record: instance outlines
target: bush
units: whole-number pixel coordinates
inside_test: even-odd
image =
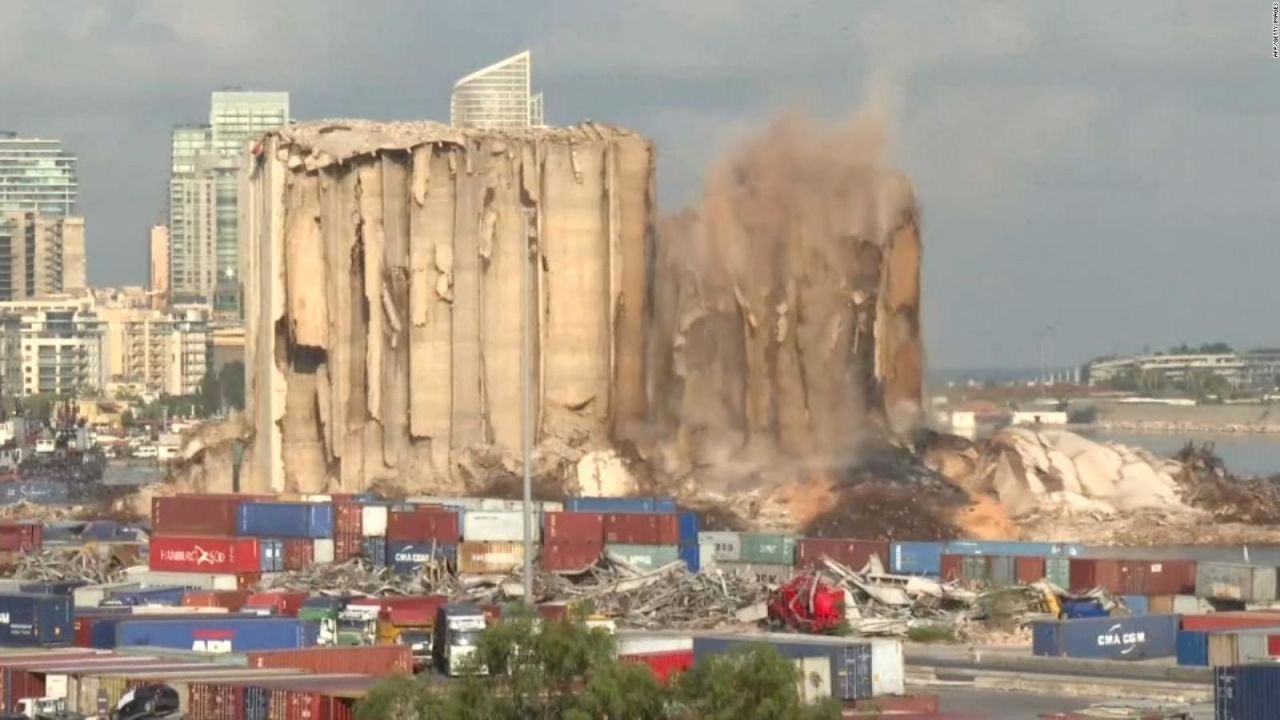
[[[908,630],[907,639],[913,642],[922,643],[951,643],[958,642],[959,638],[955,626],[943,624],[931,624],[912,627]]]

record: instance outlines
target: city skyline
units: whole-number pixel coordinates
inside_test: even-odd
[[[145,254],[131,251],[146,239],[169,168],[165,150],[173,123],[202,117],[212,90],[231,83],[290,90],[294,116],[447,119],[455,80],[525,47],[538,57],[537,86],[552,99],[552,125],[590,119],[634,128],[657,141],[660,208],[667,215],[698,198],[705,172],[734,140],[788,107],[806,106],[822,117],[843,118],[869,95],[888,119],[887,153],[915,181],[924,216],[923,320],[930,366],[1026,366],[1037,364],[1039,328],[1056,325],[1055,346],[1062,362],[1080,363],[1095,355],[1218,337],[1240,346],[1275,344],[1277,331],[1258,312],[1280,304],[1280,288],[1271,279],[1280,177],[1273,162],[1280,98],[1257,90],[1271,81],[1269,14],[1246,2],[1085,4],[1066,16],[1045,7],[959,3],[939,13],[926,7],[818,0],[801,13],[783,7],[734,12],[724,3],[625,8],[572,2],[551,9],[503,11],[482,7],[431,9],[397,1],[368,11],[320,0],[304,9],[326,27],[363,27],[348,53],[333,53],[333,38],[289,32],[302,6],[285,2],[266,11],[239,1],[204,10],[90,5],[73,33],[56,10],[29,3],[2,31],[22,40],[0,50],[11,72],[0,82],[14,109],[3,125],[25,134],[60,138],[80,156],[81,205],[90,227],[91,279],[97,283],[139,282],[146,276]],[[37,63],[19,51],[23,44],[70,48],[56,63]],[[407,56],[394,47],[430,48]]]

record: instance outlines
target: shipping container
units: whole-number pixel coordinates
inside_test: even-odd
[[[1015,558],[1010,556],[1001,556],[993,555],[988,557],[988,573],[987,578],[990,584],[995,587],[1009,586],[1017,584],[1015,564]]]
[[[734,563],[742,561],[741,550],[741,538],[740,533],[727,531],[708,531],[699,533],[698,540],[700,557],[699,564],[703,567],[709,568],[719,563]]]
[[[124,582],[120,583],[113,583],[90,585],[86,585],[75,589],[72,595],[75,608],[96,607],[107,597],[107,593],[114,590],[132,590],[141,588],[141,584],[136,582]]]
[[[565,510],[573,512],[620,513],[643,513],[672,514],[678,511],[674,498],[621,498],[584,496],[566,498],[564,505]]]
[[[1195,666],[1202,667],[1208,665],[1208,639],[1209,633],[1181,630],[1177,637],[1176,656],[1177,664],[1181,666]]]
[[[156,536],[150,540],[149,566],[152,570],[178,572],[221,574],[232,574],[261,572],[260,546],[256,538],[227,538],[174,536]]]
[[[377,504],[360,506],[362,517],[362,525],[361,532],[364,537],[383,537],[387,535],[389,509],[387,505]]]
[[[1149,600],[1146,596],[1140,595],[1122,595],[1120,599],[1131,615],[1143,615],[1154,614]],[[1170,611],[1162,614],[1172,614]]]
[[[1016,557],[1015,562],[1015,573],[1017,583],[1028,585],[1046,579],[1046,559],[1041,557]]]
[[[43,540],[43,525],[32,522],[5,522],[0,524],[0,551],[25,552],[37,551],[41,548]]]
[[[288,539],[283,541],[284,571],[302,571],[314,565],[314,540],[306,539]]]
[[[648,668],[655,680],[664,685],[669,684],[673,678],[692,669],[694,664],[694,654],[692,649],[665,652],[645,653],[619,654],[618,659],[624,663],[640,665]]]
[[[58,581],[23,583],[19,583],[16,588],[16,592],[20,594],[42,594],[61,595],[72,598],[76,589],[86,586],[87,582],[80,580],[68,581]]]
[[[944,554],[940,560],[940,569],[939,578],[945,582],[955,582],[967,579],[966,556]]]
[[[170,607],[182,605],[186,589],[182,587],[149,587],[136,589],[117,589],[108,592],[104,603],[125,606],[134,606],[157,605]]]
[[[1039,557],[1046,557],[1063,554],[1059,545],[1053,543],[1039,542],[1005,541],[959,540],[946,543],[943,550],[943,554],[960,555],[1016,556]]]
[[[190,607],[214,607],[223,608],[230,612],[239,612],[254,594],[248,590],[238,590],[234,591],[187,591],[182,599],[182,605]]]
[[[679,533],[679,543],[683,546],[696,546],[699,541],[699,535],[701,528],[701,522],[699,514],[695,511],[682,511],[678,513]]]
[[[129,620],[118,623],[116,627],[116,643],[120,646],[147,646],[176,648],[211,653],[221,653],[305,648],[316,645],[318,628],[316,624],[288,618],[222,618],[209,616],[189,619]]]
[[[1271,720],[1277,716],[1277,710],[1280,706],[1280,665],[1268,663],[1214,668],[1214,717],[1218,720]]]
[[[164,571],[151,570],[146,568],[129,568],[124,573],[128,580],[140,583],[142,587],[171,586],[181,586],[189,589],[212,590],[233,590],[250,588],[261,580],[261,572],[206,574],[198,572]]]
[[[1070,568],[1071,558],[1066,556],[1056,556],[1045,559],[1045,579],[1054,586],[1065,590],[1070,588]]]
[[[876,541],[845,539],[802,538],[797,541],[796,550],[796,566],[805,569],[822,569],[823,557],[828,557],[856,571],[861,571],[868,563],[873,555],[878,557],[882,568],[889,572],[891,567],[890,558],[890,544],[886,541]]]
[[[741,561],[760,564],[794,565],[796,560],[796,536],[782,534],[760,533],[742,533],[740,537],[741,547]]]
[[[364,538],[362,545],[361,556],[367,560],[376,567],[383,567],[387,564],[388,550],[388,542],[386,538],[376,537],[378,538]]]
[[[1198,615],[1186,615],[1182,617],[1181,624],[1182,629],[1191,631],[1208,632],[1251,628],[1280,627],[1280,612],[1270,611],[1240,611],[1238,612],[1217,612]]]
[[[312,539],[333,537],[335,521],[333,505],[325,503],[254,502],[241,505],[238,510],[236,531],[238,535],[252,537],[303,538]]]
[[[1280,631],[1274,632],[1268,629],[1245,629],[1231,631],[1208,633],[1208,664],[1214,667],[1244,664],[1252,662],[1267,661],[1270,656],[1268,650],[1270,638],[1274,637],[1280,640]]]
[[[681,561],[683,561],[690,572],[695,574],[701,571],[702,567],[701,565],[700,546],[695,543],[682,543],[679,547],[679,556]]]
[[[571,574],[582,572],[596,565],[604,551],[604,543],[598,540],[593,542],[571,541],[553,541],[545,543],[541,548],[541,567],[548,572]]]
[[[312,541],[312,560],[314,564],[330,564],[335,562],[335,539],[317,539]]]
[[[461,515],[460,511],[437,507],[414,507],[405,509],[391,509],[388,514],[386,537],[388,541],[411,542],[429,542],[433,541],[449,544],[461,541]]]
[[[263,593],[254,593],[248,597],[242,609],[244,613],[267,614],[285,617],[296,617],[301,606],[308,596],[307,592],[265,592]]]
[[[604,548],[606,554],[617,558],[634,566],[638,569],[644,571],[654,570],[680,560],[679,546],[673,545],[625,544],[606,544]]]
[[[1201,561],[1196,565],[1196,583],[1195,594],[1200,597],[1227,600],[1239,600],[1248,602],[1271,601],[1277,600],[1277,576],[1275,568],[1223,562]]]
[[[1148,610],[1149,614],[1178,614],[1174,608],[1176,596],[1166,595],[1147,596]]]
[[[44,595],[0,594],[0,647],[38,647],[62,645],[71,645],[74,638],[72,599],[64,596]]]
[[[701,663],[711,656],[749,649],[755,644],[762,643],[771,646],[783,656],[790,659],[821,658],[829,665],[832,696],[839,700],[853,700],[871,697],[873,692],[872,647],[866,641],[818,636],[803,636],[775,633],[747,637],[723,635],[694,637],[695,663]]]
[[[679,545],[679,519],[677,515],[671,514],[639,513],[606,513],[604,519],[604,536],[606,544],[663,545]]]
[[[216,683],[190,683],[189,688],[189,716],[195,718],[203,718],[207,720],[247,720],[244,713],[245,697],[245,686]]]
[[[693,639],[692,635],[669,634],[664,632],[650,633],[639,631],[620,631],[615,638],[618,655],[659,654],[693,650]]]
[[[895,542],[890,545],[891,557],[890,569],[894,573],[900,574],[938,576],[941,571],[941,558],[943,553],[944,543],[936,542]]]
[[[24,480],[15,482],[0,484],[0,504],[12,504],[24,502],[36,505],[64,505],[69,503],[69,490],[68,485],[65,481],[43,480]]]
[[[512,542],[464,542],[458,545],[458,571],[463,574],[505,574],[510,573],[522,567],[524,559],[524,547],[522,543]]]
[[[711,570],[715,572],[773,582],[784,583],[795,577],[798,572],[796,567],[784,565],[769,565],[746,563],[726,563],[717,566]]]
[[[872,695],[876,697],[904,695],[905,691],[905,661],[902,641],[894,638],[867,638],[866,642],[871,644]]]
[[[1185,615],[1202,614],[1214,612],[1214,607],[1208,600],[1191,595],[1179,595],[1174,597],[1173,603],[1173,613],[1181,615]]]
[[[292,668],[311,673],[324,674],[357,674],[383,677],[398,674],[411,674],[413,670],[411,649],[404,645],[385,645],[379,646],[335,647],[320,647],[297,650],[256,652],[248,652],[248,667],[253,668]]]
[[[1145,567],[1145,584],[1141,591],[1148,595],[1175,595],[1195,592],[1197,562],[1193,560],[1165,560],[1161,561],[1140,561]]]
[[[155,497],[152,501],[152,532],[157,535],[198,536],[202,535],[228,537],[236,535],[238,512],[240,506],[246,502],[246,496],[234,495],[182,495],[169,497]]]
[[[600,513],[555,512],[544,514],[543,540],[547,543],[560,542],[574,542],[603,543],[604,535],[604,516]]]
[[[474,542],[523,542],[524,534],[524,513],[517,511],[488,511],[484,510],[474,511],[468,510],[463,513],[462,535],[464,540]],[[539,517],[535,512],[530,519],[533,524],[531,531],[533,540],[537,541],[541,535],[538,526]]]
[[[263,538],[258,540],[260,569],[261,573],[277,573],[285,571],[284,540]]]
[[[1123,660],[1139,660],[1175,656],[1178,625],[1178,616],[1167,615],[1161,616],[1150,615],[1141,617],[1091,618],[1057,621],[1038,621],[1033,623],[1033,651],[1034,655]]]
[[[420,543],[388,542],[387,563],[396,574],[412,574],[428,563],[455,566],[457,561],[458,545],[431,543],[433,542]]]
[[[334,502],[335,524],[333,540],[316,538],[314,556],[316,563],[344,562],[360,555],[363,538],[363,506],[350,501]]]

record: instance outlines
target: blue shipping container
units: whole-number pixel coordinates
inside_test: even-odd
[[[105,603],[130,607],[147,605],[176,606],[181,605],[187,589],[180,587],[153,587],[150,588],[108,591]]]
[[[1270,720],[1277,717],[1277,709],[1280,705],[1280,664],[1250,664],[1246,665],[1218,667],[1214,669],[1214,691],[1215,719],[1220,720]]]
[[[332,538],[334,533],[334,507],[327,503],[251,502],[242,504],[239,509],[237,531],[240,536],[283,538]]]
[[[1091,599],[1085,600],[1066,601],[1063,605],[1062,616],[1066,619],[1095,618],[1110,617],[1109,612],[1105,609],[1099,601]]]
[[[858,700],[872,697],[873,669],[871,663],[871,647],[869,643],[832,641],[818,642],[790,641],[773,638],[743,639],[720,637],[694,637],[693,644],[695,664],[699,664],[713,656],[745,650],[757,645],[769,645],[784,657],[790,659],[825,657],[831,661],[831,688],[833,697],[840,700]]]
[[[452,544],[391,542],[387,544],[386,562],[396,574],[410,574],[416,571],[422,564],[433,561],[443,560],[451,565],[456,564],[457,552],[457,546]]]
[[[891,572],[899,574],[924,575],[937,576],[941,574],[941,560],[944,548],[944,543],[936,542],[896,542],[891,545]]]
[[[7,483],[0,485],[0,504],[14,504],[20,502],[25,502],[42,505],[52,505],[67,504],[69,500],[68,487],[66,482],[47,480],[29,480]]]
[[[698,543],[698,535],[700,531],[700,519],[697,513],[693,511],[683,511],[679,513],[679,544],[684,545],[691,544],[696,546]]]
[[[82,581],[54,581],[56,582],[36,583],[31,583],[23,584],[19,586],[18,592],[23,594],[61,595],[68,596],[73,594],[74,590],[89,583]]]
[[[680,559],[684,561],[690,572],[696,573],[700,571],[700,548],[696,541],[692,543],[684,543],[680,545]]]
[[[1174,657],[1177,652],[1177,638],[1179,619],[1177,615],[1147,615],[1137,617],[1080,619],[1060,621],[1043,621],[1033,623],[1033,651],[1034,655],[1125,660],[1141,660],[1164,657]]]
[[[362,543],[362,556],[370,562],[374,567],[386,567],[388,555],[387,545],[387,541],[385,537],[370,537],[364,539]]]
[[[33,647],[71,644],[74,634],[72,599],[67,596],[24,594],[0,594],[0,647]]]
[[[1192,631],[1179,631],[1177,638],[1176,656],[1178,665],[1185,666],[1205,667],[1209,666],[1208,655],[1208,633]]]
[[[283,541],[276,539],[263,539],[259,541],[260,563],[260,569],[262,573],[281,572],[285,571]]]
[[[1150,613],[1150,604],[1147,596],[1141,595],[1125,595],[1120,597],[1130,614],[1135,616],[1142,615],[1146,615]]]
[[[1060,544],[1041,542],[998,541],[964,540],[950,542],[945,545],[944,554],[959,555],[978,555],[1026,557],[1048,557],[1058,555],[1068,554],[1067,547]]]
[[[565,510],[573,512],[616,513],[649,513],[668,514],[677,512],[678,508],[673,498],[620,498],[583,496],[566,498],[565,503]]]
[[[287,618],[264,617],[256,618],[227,618],[205,617],[196,619],[141,620],[132,618],[116,624],[116,647],[148,646],[179,649],[210,653],[226,653],[269,650],[299,649],[313,646],[317,643],[318,624]]]

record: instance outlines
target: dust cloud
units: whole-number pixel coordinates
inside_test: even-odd
[[[786,112],[732,150],[712,168],[700,206],[660,222],[653,269],[653,309],[649,364],[653,419],[675,446],[669,456],[684,467],[701,469],[707,481],[748,482],[759,473],[783,471],[796,480],[849,465],[866,442],[908,432],[921,422],[923,350],[920,332],[920,216],[911,182],[889,166],[889,134],[882,107],[874,102],[845,122],[824,122],[799,111]]]

